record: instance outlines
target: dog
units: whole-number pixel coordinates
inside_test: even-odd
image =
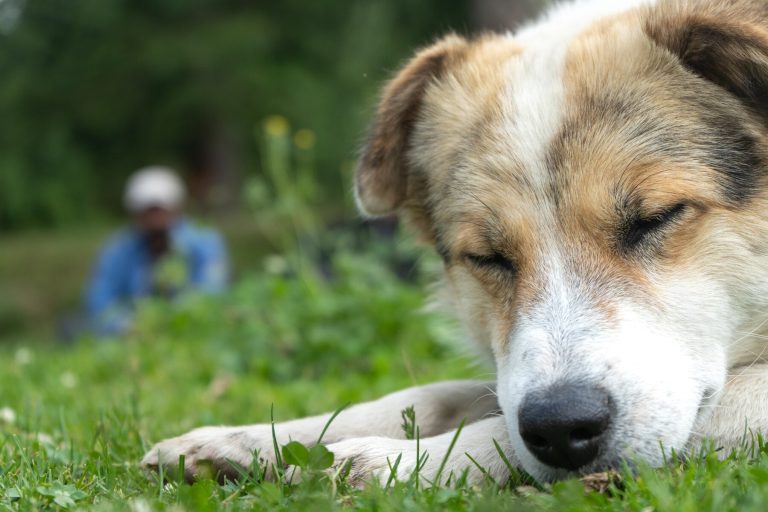
[[[342,411],[324,434],[338,464],[351,460],[350,479],[387,478],[397,457],[397,476],[405,478],[417,466],[417,443],[403,436],[400,411],[413,405],[421,431],[420,450],[429,455],[419,473],[426,479],[464,472],[472,483],[488,475],[501,482],[510,471],[495,449],[494,439],[511,463],[542,482],[638,463],[660,466],[669,452],[687,453],[707,442],[728,449],[740,446],[747,434],[768,431],[768,66],[768,4],[761,0],[582,0],[556,7],[541,19],[511,34],[487,34],[470,40],[452,33],[417,53],[385,87],[354,177],[358,208],[368,216],[400,215],[440,256],[445,264],[441,296],[455,311],[471,340],[495,360],[496,382],[453,381],[407,389]],[[266,462],[275,461],[270,425],[239,427],[206,427],[155,445],[142,461],[145,468],[175,467],[184,454],[187,478],[193,478],[204,460],[224,476],[237,476],[230,463],[250,467],[255,452]],[[329,414],[276,424],[277,441],[315,443]],[[451,451],[455,428],[466,422]]]

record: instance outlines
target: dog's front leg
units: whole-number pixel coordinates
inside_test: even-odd
[[[502,414],[464,426],[460,432],[452,431],[418,441],[375,437],[366,437],[346,440],[330,445],[329,449],[334,453],[337,468],[350,463],[348,481],[355,486],[372,478],[385,485],[393,476],[400,480],[409,479],[416,470],[423,483],[439,485],[458,478],[467,472],[467,481],[472,484],[479,482],[487,476],[499,483],[505,483],[510,475],[507,463],[517,466],[517,462],[510,448],[506,423]],[[505,453],[507,461],[502,458],[497,449],[494,440]]]
[[[332,443],[346,439],[373,436],[384,438],[404,438],[401,411],[413,405],[422,437],[434,436],[456,427],[462,420],[473,422],[498,410],[494,383],[471,381],[450,381],[411,388],[391,394],[374,401],[361,404],[345,409],[331,422],[331,413],[275,424],[274,431],[278,447],[292,440],[308,445],[318,442],[321,432],[329,425],[323,437],[323,443]],[[275,460],[272,426],[267,424],[238,427],[206,427],[197,429],[181,436],[165,440],[157,444],[145,455],[142,464],[145,468],[157,470],[160,466],[174,471],[178,466],[180,455],[185,457],[185,477],[190,480],[204,471],[212,470],[220,477],[236,478],[238,474],[237,466],[248,468],[252,466],[254,453],[258,453],[261,464],[271,465]]]
[[[732,449],[750,445],[753,436],[759,434],[768,435],[768,364],[758,364],[747,367],[733,369],[727,379],[726,384],[721,392],[712,397],[705,397],[705,402],[710,402],[702,405],[701,419],[694,429],[694,435],[688,449],[695,450],[703,442],[713,442],[715,447],[722,448],[723,455],[727,455]]]

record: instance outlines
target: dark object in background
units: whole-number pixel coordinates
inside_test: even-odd
[[[402,281],[411,282],[418,280],[419,275],[416,255],[398,249],[398,237],[399,223],[396,217],[384,217],[384,218],[350,221],[339,221],[328,225],[319,237],[305,237],[300,240],[301,249],[303,253],[312,255],[320,272],[326,279],[333,280],[335,272],[333,266],[334,256],[337,251],[350,251],[354,253],[363,253],[368,252],[375,248],[386,251],[382,259],[393,273]]]
[[[529,20],[541,11],[548,2],[541,0],[472,0],[471,5],[471,17],[475,28],[502,32],[514,29],[524,21]]]

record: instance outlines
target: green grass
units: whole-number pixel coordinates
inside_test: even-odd
[[[227,295],[217,298],[189,297],[174,305],[143,303],[136,332],[112,343],[87,340],[71,348],[28,342],[0,348],[0,511],[57,508],[109,510],[426,510],[680,510],[685,511],[768,510],[768,453],[758,447],[750,457],[740,453],[722,462],[712,453],[657,470],[644,469],[609,486],[605,493],[587,491],[577,479],[542,488],[523,486],[517,481],[501,486],[490,481],[473,488],[460,482],[432,490],[409,481],[396,483],[388,490],[374,485],[355,490],[318,472],[296,484],[276,484],[252,478],[222,486],[208,480],[189,485],[146,477],[136,463],[153,442],[204,424],[238,424],[269,421],[272,407],[276,420],[332,410],[344,404],[369,399],[400,388],[447,378],[488,378],[487,370],[458,355],[448,340],[453,336],[448,319],[421,311],[424,295],[421,286],[397,282],[375,257],[359,257],[343,253],[335,259],[336,280],[328,284],[306,269],[289,276],[264,270],[244,279]],[[294,461],[310,456],[294,446]]]

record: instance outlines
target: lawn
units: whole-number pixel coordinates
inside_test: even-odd
[[[320,277],[299,258],[269,259],[264,269],[241,279],[228,294],[215,298],[189,296],[172,305],[150,302],[141,305],[136,330],[122,339],[103,342],[85,339],[73,347],[58,347],[42,341],[20,339],[0,349],[0,509],[191,510],[479,510],[494,509],[535,510],[768,510],[768,450],[754,449],[750,456],[741,453],[720,462],[713,452],[682,463],[671,459],[668,466],[658,470],[642,469],[633,476],[625,473],[602,493],[586,489],[583,481],[573,480],[550,486],[532,486],[521,480],[470,487],[456,480],[434,488],[408,480],[386,489],[373,485],[357,490],[317,472],[298,484],[279,484],[251,479],[220,485],[206,479],[192,485],[145,476],[136,463],[153,442],[203,424],[235,424],[269,421],[272,407],[277,420],[335,409],[344,404],[372,398],[403,387],[448,378],[488,378],[489,371],[456,348],[457,329],[443,315],[424,311],[423,276],[412,283],[399,281],[382,262],[388,257],[342,251],[333,258],[331,277]],[[434,261],[420,258],[418,277],[429,274]]]

